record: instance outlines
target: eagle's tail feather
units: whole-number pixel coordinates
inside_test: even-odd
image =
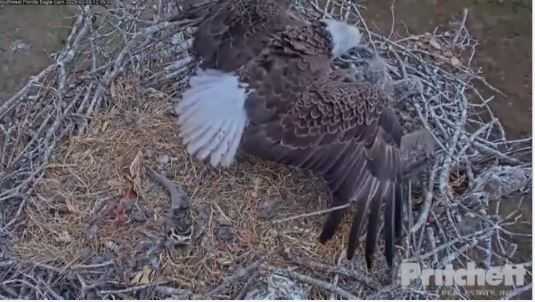
[[[215,167],[220,165],[227,166],[232,163],[236,155],[243,131],[247,123],[247,118],[244,105],[247,97],[246,89],[235,74],[212,69],[200,70],[190,79],[190,88],[185,91],[181,102],[176,105],[176,112],[179,116],[178,121],[181,136],[188,152],[200,159],[210,158],[210,164]]]

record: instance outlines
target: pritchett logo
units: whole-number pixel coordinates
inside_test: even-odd
[[[527,270],[523,264],[509,264],[499,267],[492,267],[488,269],[476,268],[475,262],[469,262],[466,268],[454,269],[452,264],[446,265],[445,269],[422,269],[419,263],[407,262],[402,262],[400,269],[401,279],[401,283],[403,287],[407,287],[414,280],[420,279],[424,286],[434,285],[437,286],[508,286],[523,286],[525,282],[525,277]]]

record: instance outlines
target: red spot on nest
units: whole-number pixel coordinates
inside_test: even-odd
[[[136,200],[137,196],[137,194],[131,189],[129,189],[120,199],[116,206],[115,207],[112,212],[113,214],[113,220],[114,224],[119,225],[123,225],[127,223],[128,219],[128,210],[130,206],[130,204]]]

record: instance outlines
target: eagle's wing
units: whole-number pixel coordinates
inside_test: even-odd
[[[175,108],[179,116],[178,121],[180,129],[180,135],[187,146],[187,151],[200,160],[209,159],[212,166],[228,166],[234,161],[242,136],[243,131],[246,126],[253,118],[248,116],[245,108],[245,104],[252,92],[259,88],[282,92],[290,90],[298,90],[302,87],[307,85],[316,78],[320,78],[326,75],[330,69],[331,47],[325,25],[319,22],[309,26],[297,27],[288,27],[281,33],[272,35],[269,45],[255,58],[234,72],[227,72],[215,69],[199,69],[190,79],[190,87],[184,92],[182,100]],[[293,81],[280,81],[291,77]]]
[[[202,61],[201,68],[212,68],[224,71],[234,71],[260,53],[268,41],[270,35],[275,34],[283,30],[288,26],[300,26],[306,23],[291,13],[288,0],[251,0],[247,1],[237,0],[229,1],[218,1],[214,3],[194,34],[192,51],[195,56]]]
[[[209,158],[212,166],[228,166],[233,162],[239,146],[243,131],[250,121],[257,118],[248,116],[245,107],[251,94],[258,89],[265,89],[284,93],[288,91],[299,91],[316,80],[326,78],[331,68],[331,59],[342,54],[359,43],[361,35],[357,28],[346,23],[334,20],[323,20],[300,26],[287,26],[279,32],[272,32],[266,33],[269,41],[253,58],[246,62],[240,57],[235,60],[231,57],[221,61],[214,60],[216,67],[198,69],[190,79],[190,86],[183,94],[182,101],[174,107],[179,117],[180,135],[187,146],[188,152],[201,160]],[[235,70],[224,70],[231,65],[222,66],[224,61],[239,67]],[[214,55],[219,56],[226,51],[222,48],[214,50]],[[246,5],[258,4],[257,0],[246,3]],[[239,1],[231,1],[228,5],[242,3]],[[235,39],[240,39],[239,34]]]
[[[385,253],[388,263],[392,263],[395,237],[401,233],[401,205],[399,185],[401,127],[393,111],[386,106],[387,97],[374,87],[364,83],[354,83],[343,80],[343,76],[333,72],[329,80],[312,83],[303,91],[279,91],[272,85],[262,85],[250,96],[246,106],[251,120],[243,138],[243,147],[245,151],[264,159],[312,170],[325,178],[332,193],[334,203],[333,208],[352,201],[357,203],[349,238],[347,255],[350,259],[354,254],[363,224],[367,221],[366,258],[368,265],[371,266],[377,237],[380,211],[384,203],[385,235]],[[343,216],[345,209],[330,212],[319,240],[323,242],[332,237]]]

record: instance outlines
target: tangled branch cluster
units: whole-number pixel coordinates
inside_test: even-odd
[[[524,221],[520,208],[505,217],[499,214],[501,198],[513,192],[531,187],[531,139],[509,140],[489,104],[494,98],[485,96],[478,87],[500,94],[472,67],[477,43],[465,26],[467,15],[462,16],[455,29],[405,37],[398,40],[370,31],[361,15],[362,8],[350,1],[340,1],[296,0],[295,8],[308,16],[331,16],[357,23],[366,35],[367,45],[340,60],[338,65],[352,71],[357,78],[393,86],[401,119],[407,131],[423,127],[431,133],[437,144],[437,151],[428,171],[419,173],[408,189],[411,207],[406,222],[406,239],[401,246],[402,258],[419,262],[426,267],[439,268],[451,263],[459,266],[471,260],[488,267],[510,262],[517,249],[512,237],[529,235],[513,233],[509,227]],[[112,1],[111,8],[80,6],[74,24],[63,49],[54,55],[55,62],[36,75],[17,93],[0,105],[0,233],[0,298],[107,298],[112,297],[187,298],[195,294],[217,297],[226,287],[217,287],[207,293],[195,293],[174,288],[169,282],[149,284],[133,288],[112,282],[116,264],[106,259],[101,262],[74,266],[56,267],[13,257],[7,246],[24,227],[24,211],[35,185],[44,175],[57,147],[65,139],[85,132],[94,113],[108,109],[113,86],[118,76],[131,73],[140,76],[140,90],[151,93],[163,93],[178,97],[192,67],[188,53],[191,32],[196,20],[166,22],[181,10],[180,1],[155,1]],[[344,298],[402,298],[435,297],[439,294],[416,283],[408,289],[401,289],[398,280],[385,287],[377,280],[365,280],[356,268],[301,261],[300,266],[311,269],[307,275],[268,264],[263,260],[245,270],[248,276],[262,277],[268,273],[308,285]],[[376,54],[386,63],[378,76],[368,72]],[[242,279],[246,275],[236,272],[226,279],[225,286]],[[461,298],[467,293],[461,288],[456,288],[456,295]],[[237,297],[255,297],[241,291]],[[334,280],[326,279],[327,274],[334,274]],[[345,278],[360,282],[341,282]]]

